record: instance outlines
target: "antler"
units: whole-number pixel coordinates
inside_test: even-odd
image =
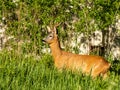
[[[62,23],[56,23],[55,25],[51,25],[51,21],[50,23],[50,27],[48,26],[47,25],[48,32],[54,32],[56,35],[56,27],[60,25]],[[51,26],[52,26],[52,27],[51,28]]]
[[[48,32],[52,32],[51,28],[48,26],[47,25]]]
[[[62,23],[57,23],[53,26],[53,30],[56,34],[56,27],[60,25]]]

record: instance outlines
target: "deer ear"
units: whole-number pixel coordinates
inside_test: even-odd
[[[52,32],[51,28],[48,26],[47,27],[48,32]]]

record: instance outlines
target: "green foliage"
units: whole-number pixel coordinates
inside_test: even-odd
[[[118,0],[96,0],[92,1],[92,0],[87,1],[81,0],[35,0],[16,0],[16,2],[13,2],[13,0],[1,0],[0,3],[0,21],[5,23],[8,27],[6,34],[13,35],[19,40],[26,40],[30,41],[29,46],[31,47],[27,47],[27,52],[32,51],[33,51],[38,54],[40,54],[41,49],[43,45],[42,40],[42,39],[45,33],[46,35],[46,26],[50,24],[50,22],[53,23],[60,22],[62,23],[59,29],[59,35],[61,36],[60,39],[65,37],[69,32],[69,31],[74,30],[71,32],[75,32],[75,31],[79,32],[83,32],[87,34],[87,35],[93,31],[95,30],[102,29],[104,30],[105,28],[114,23],[116,15],[119,15],[120,13],[119,8],[120,10],[120,4]],[[69,27],[75,26],[75,28],[74,29],[70,28],[65,28],[64,25],[65,21],[66,22],[71,26]],[[69,30],[64,33],[61,33],[60,29],[62,25],[66,30]],[[78,18],[77,19],[73,24],[72,21],[74,21],[74,17]],[[4,16],[5,20],[3,21],[2,19]]]
[[[96,0],[94,3],[93,10],[94,10],[91,15],[92,16],[99,22],[100,22],[100,23],[99,27],[103,29],[106,27],[107,27],[112,24],[114,24],[117,13],[119,15],[120,14],[120,10],[118,9],[120,9],[120,5],[119,0]]]

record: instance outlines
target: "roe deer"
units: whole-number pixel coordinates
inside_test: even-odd
[[[88,74],[92,76],[93,77],[95,77],[101,75],[104,77],[104,76],[106,77],[107,72],[110,67],[110,63],[108,63],[105,59],[100,56],[88,55],[83,55],[75,54],[61,50],[57,35],[56,31],[56,27],[59,25],[54,25],[52,28],[48,26],[47,28],[48,28],[49,35],[45,38],[42,40],[48,43],[51,49],[53,58],[54,60],[55,67],[56,67],[61,70],[62,69],[64,69],[62,68],[73,70],[71,71],[81,70],[82,73]]]

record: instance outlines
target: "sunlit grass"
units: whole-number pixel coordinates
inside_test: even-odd
[[[88,76],[83,76],[80,72],[79,74],[73,73],[70,71],[66,71],[60,72],[55,69],[52,58],[50,55],[44,55],[39,61],[34,59],[33,57],[28,57],[26,58],[23,53],[23,55],[17,55],[14,53],[7,52],[3,53],[0,53],[0,90],[119,90],[120,88],[119,77],[118,73],[113,70],[110,72],[110,76],[106,80],[102,80],[100,77],[95,79],[92,79],[92,78]],[[116,67],[119,68],[120,68],[120,67]]]

